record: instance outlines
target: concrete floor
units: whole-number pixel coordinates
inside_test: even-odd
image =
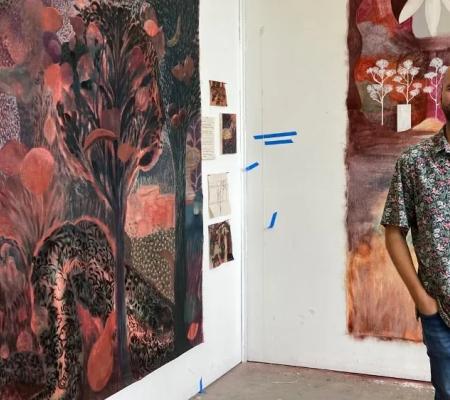
[[[411,381],[357,375],[320,370],[254,363],[246,363],[238,366],[212,385],[206,388],[204,394],[195,396],[193,400],[354,400],[397,400],[401,399],[414,400],[434,400],[434,391],[431,384]]]

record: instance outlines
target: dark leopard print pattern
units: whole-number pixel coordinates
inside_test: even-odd
[[[47,326],[39,335],[38,340],[44,355],[46,388],[33,398],[35,399],[79,399],[83,360],[82,338],[75,303],[80,302],[92,316],[100,317],[104,323],[113,309],[114,260],[111,248],[103,231],[94,222],[82,221],[75,224],[67,223],[56,230],[46,239],[38,254],[33,259],[32,285],[34,290],[34,307],[41,307],[46,310],[48,317]]]
[[[127,267],[126,276],[126,285],[128,324],[128,338],[132,372],[135,379],[140,379],[170,360],[173,355],[174,345],[173,314],[173,303],[163,297],[152,284],[144,280],[138,273]]]

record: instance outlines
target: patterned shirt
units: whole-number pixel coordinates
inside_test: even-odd
[[[438,304],[439,313],[446,324],[450,327],[450,145],[445,136],[445,125],[439,133],[410,147],[401,154],[396,163],[381,221],[381,226],[394,225],[400,227],[402,232],[406,236],[410,228],[413,243],[418,262],[418,276],[428,294],[434,298]],[[416,318],[419,314],[416,307]]]

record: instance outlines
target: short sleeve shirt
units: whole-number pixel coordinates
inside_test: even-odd
[[[440,132],[430,138],[426,139],[404,151],[396,161],[394,174],[391,181],[381,221],[382,226],[391,225],[400,227],[402,232],[405,236],[411,230],[412,239],[418,262],[418,276],[426,291],[437,301],[440,315],[446,324],[450,327],[450,145],[445,136],[445,126]],[[416,317],[418,312],[416,308]]]

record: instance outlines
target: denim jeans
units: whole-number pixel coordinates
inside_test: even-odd
[[[428,355],[430,360],[431,374],[431,380],[435,390],[435,400],[450,400],[450,328],[444,322],[438,313],[431,315],[424,315],[419,313],[423,331],[423,341],[426,346]]]

